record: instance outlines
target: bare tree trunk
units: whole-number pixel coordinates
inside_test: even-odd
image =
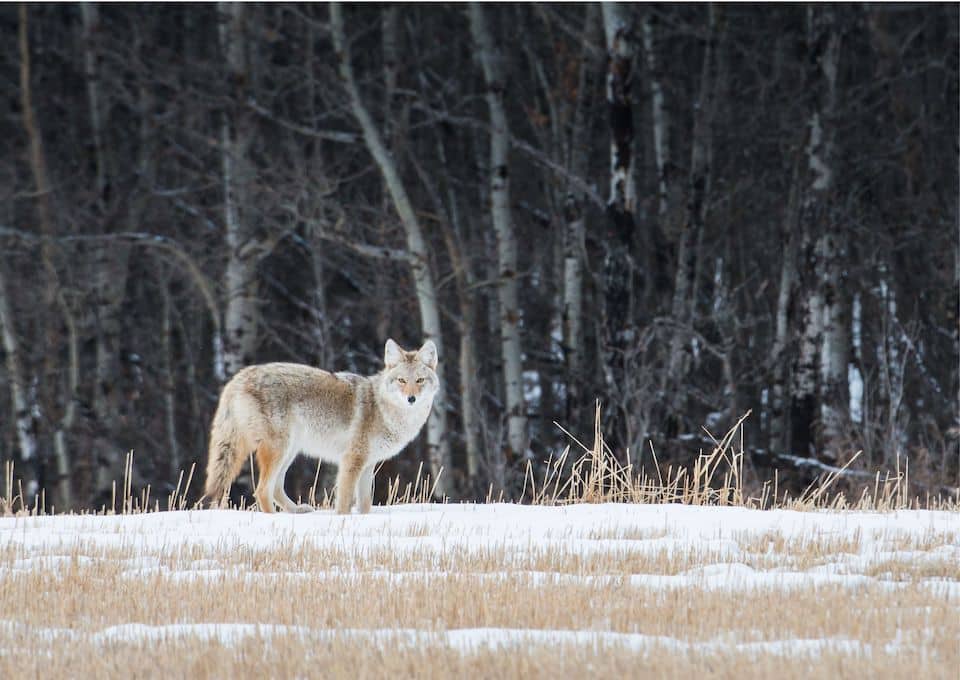
[[[564,214],[566,226],[563,245],[563,274],[562,291],[563,342],[566,364],[567,382],[566,416],[569,422],[574,419],[574,410],[579,409],[582,403],[581,391],[585,376],[583,361],[583,314],[585,242],[587,228],[584,202],[577,189],[571,185],[564,203]],[[585,30],[587,38],[582,49],[579,72],[577,106],[574,116],[570,161],[571,173],[576,176],[586,176],[589,170],[589,147],[588,136],[594,109],[594,74],[600,72],[603,54],[592,45],[599,42],[602,28],[599,5],[587,4],[585,10]]]
[[[666,108],[663,86],[663,75],[660,61],[657,55],[656,30],[658,23],[656,13],[648,11],[642,26],[644,51],[650,81],[654,152],[657,171],[658,201],[658,213],[662,228],[669,206],[668,176],[670,159],[669,134],[669,115]]]
[[[394,100],[398,84],[398,74],[400,58],[399,5],[389,5],[383,8],[381,19],[381,41],[383,53],[383,65],[384,87],[382,129],[384,143],[388,151],[399,164],[401,156],[397,152],[396,144],[398,129],[397,122],[394,117]],[[387,300],[391,288],[391,279],[396,276],[392,266],[385,263],[374,271],[374,288],[378,300]],[[376,334],[380,342],[384,342],[390,336],[391,314],[391,305],[381,304],[376,306]],[[381,189],[382,214],[379,220],[379,233],[381,241],[385,240],[388,232],[391,198],[388,190]],[[398,167],[398,171],[402,173],[402,167]]]
[[[573,411],[581,404],[581,387],[583,380],[583,264],[585,248],[586,220],[584,207],[574,194],[569,193],[565,202],[564,211],[566,226],[564,245],[563,276],[563,340],[566,364],[567,382],[566,416],[568,420],[574,417]]]
[[[494,41],[479,3],[470,3],[469,10],[471,32],[484,75],[487,101],[491,119],[490,168],[491,215],[497,240],[499,317],[505,400],[507,411],[507,444],[514,455],[523,455],[527,446],[527,418],[523,392],[523,375],[520,330],[521,314],[517,276],[517,245],[510,212],[509,183],[509,156],[510,134],[504,102],[505,83],[500,49]]]
[[[96,181],[95,185],[98,211],[102,217],[105,211],[107,172],[105,161],[99,80],[98,55],[96,48],[97,33],[99,29],[99,9],[96,3],[88,2],[80,5],[83,28],[84,69],[96,167]]]
[[[26,363],[15,327],[10,295],[5,272],[0,265],[0,337],[5,355],[13,412],[12,420],[15,425],[16,436],[22,467],[19,475],[27,480],[26,494],[32,498],[38,491],[37,472],[37,443],[35,415],[37,408],[26,378]]]
[[[474,277],[460,245],[457,208],[455,197],[451,195],[451,224],[444,225],[444,238],[452,264],[461,312],[459,357],[461,416],[463,424],[468,480],[472,488],[479,476],[481,455],[480,436],[480,390],[478,378],[479,370],[476,347],[474,337],[477,331],[476,317],[477,311],[470,290],[474,283]]]
[[[243,3],[222,2],[218,4],[220,45],[226,64],[231,100],[221,122],[221,159],[226,240],[228,260],[225,275],[225,303],[222,375],[217,376],[221,379],[231,376],[244,366],[252,362],[256,346],[258,317],[257,298],[257,243],[252,240],[249,219],[241,205],[252,178],[252,169],[247,155],[251,140],[248,115],[242,112],[244,91],[250,78],[245,49],[246,37],[244,32],[246,7]]]
[[[635,8],[623,3],[611,2],[602,4],[604,30],[608,55],[606,91],[610,125],[610,194],[606,210],[613,226],[604,244],[603,281],[602,361],[608,393],[615,393],[623,382],[625,348],[629,341],[633,287],[632,283],[634,266],[631,250],[634,239],[636,200],[636,186],[632,161],[634,138],[632,99],[633,66],[635,47],[631,16]]]
[[[312,300],[312,321],[310,329],[314,345],[313,358],[317,366],[333,366],[333,347],[326,291],[325,270],[321,255],[320,223],[316,221],[309,231],[310,247],[311,271],[313,277]],[[315,63],[315,52],[317,48],[316,31],[314,23],[305,23],[305,49],[304,60],[306,64],[307,83],[306,83],[308,111],[312,120],[316,116],[315,103],[317,99],[317,83]],[[314,169],[317,174],[323,174],[322,154],[317,154],[305,164],[307,173]]]
[[[707,199],[711,178],[710,160],[712,153],[714,116],[716,108],[717,77],[716,58],[720,9],[713,2],[709,6],[708,35],[704,49],[698,98],[695,105],[687,206],[685,222],[680,238],[671,317],[677,326],[671,338],[667,378],[671,385],[679,387],[688,369],[689,337],[696,297],[697,251],[705,227],[707,212]],[[671,391],[674,395],[671,411],[675,416],[681,407],[681,400],[686,391],[675,388]]]
[[[821,240],[821,258],[823,273],[821,280],[823,288],[822,298],[823,330],[820,361],[820,394],[822,435],[821,458],[831,461],[837,460],[845,431],[846,415],[849,405],[849,391],[848,377],[850,334],[847,299],[842,281],[843,263],[846,247],[843,230],[841,226],[834,233],[826,234]]]
[[[173,361],[173,327],[172,318],[173,312],[172,303],[165,276],[162,285],[162,323],[161,327],[163,359],[164,418],[168,449],[169,471],[174,480],[182,468],[176,421],[176,390],[177,386],[176,377]]]
[[[79,352],[76,326],[73,315],[65,296],[56,267],[52,250],[52,240],[54,233],[52,211],[49,204],[52,188],[48,177],[41,133],[33,111],[27,6],[21,3],[19,12],[20,92],[24,128],[29,142],[29,159],[36,189],[38,217],[41,231],[45,237],[41,245],[41,258],[48,277],[46,298],[48,310],[55,306],[60,312],[67,331],[69,366],[67,373],[67,388],[62,415],[56,427],[54,435],[54,449],[56,462],[58,498],[63,510],[72,506],[72,484],[67,436],[74,424],[76,416],[77,391],[79,384]]]
[[[842,423],[843,397],[846,393],[849,329],[840,285],[841,254],[845,239],[842,225],[833,225],[832,195],[835,175],[834,162],[834,115],[836,106],[840,40],[833,8],[812,8],[808,9],[808,48],[811,54],[807,76],[813,102],[808,125],[807,159],[810,181],[805,197],[803,211],[804,251],[800,308],[802,336],[795,374],[791,411],[791,446],[796,454],[805,456],[814,451],[817,439],[821,442],[818,455],[830,462],[835,456]],[[824,427],[821,437],[814,437],[817,416]]]
[[[311,248],[311,265],[314,284],[313,291],[313,311],[314,319],[311,326],[315,347],[315,360],[319,366],[331,366],[333,359],[331,330],[325,285],[324,268],[319,251],[321,247],[319,238],[313,233]]]
[[[467,476],[473,486],[479,478],[481,455],[480,433],[481,421],[480,391],[478,378],[479,368],[474,333],[476,326],[476,310],[471,301],[467,300],[463,309],[468,315],[464,320],[464,329],[460,337],[461,404],[467,463]]]
[[[446,180],[452,173],[443,136],[438,130],[436,137],[437,151],[444,171],[439,182],[446,192],[449,219],[442,224],[444,240],[453,270],[461,317],[458,330],[460,335],[459,358],[461,413],[466,453],[468,487],[476,492],[482,458],[480,437],[482,420],[480,397],[481,391],[476,343],[478,310],[476,298],[472,291],[476,283],[476,276],[463,246],[463,226],[460,217],[459,202],[451,182]],[[443,210],[443,202],[438,194],[434,199],[439,213]],[[425,186],[431,187],[427,177],[421,177]]]
[[[93,406],[97,430],[94,444],[96,492],[102,495],[109,493],[112,483],[120,472],[124,451],[114,443],[112,436],[116,423],[120,396],[116,389],[119,372],[119,340],[123,325],[119,317],[125,293],[130,245],[105,239],[94,251],[91,275],[94,294],[92,305],[95,316],[96,355]],[[96,169],[94,214],[101,223],[97,225],[98,232],[106,227],[105,221],[109,210],[111,178],[106,156],[99,60],[99,10],[95,3],[83,3],[81,7],[83,34],[84,71]]]
[[[73,503],[71,461],[68,438],[76,421],[78,394],[80,379],[79,337],[74,317],[64,301],[61,307],[67,332],[68,353],[67,378],[67,398],[62,417],[54,433],[54,448],[56,465],[58,494],[62,510],[70,509]]]
[[[822,317],[820,291],[816,281],[812,280],[815,272],[819,270],[818,259],[819,251],[809,233],[804,233],[801,284],[801,294],[798,305],[801,334],[799,349],[793,375],[793,384],[791,390],[791,401],[790,424],[791,429],[790,446],[792,454],[806,457],[812,453],[814,448],[813,434],[816,412],[818,354],[822,333]]]
[[[789,310],[796,284],[797,259],[801,237],[799,220],[801,184],[802,172],[798,158],[794,165],[793,176],[781,234],[781,241],[784,245],[779,287],[775,317],[775,336],[771,355],[773,363],[773,382],[772,386],[769,447],[772,454],[783,452],[785,445],[786,419],[785,404],[787,372],[788,363],[785,356],[789,335]]]
[[[330,23],[340,76],[347,92],[350,108],[362,131],[365,143],[383,177],[406,233],[407,247],[411,257],[410,264],[416,292],[424,335],[435,342],[442,357],[442,336],[438,301],[429,264],[429,255],[423,232],[393,158],[385,146],[380,132],[362,100],[354,78],[349,49],[345,36],[342,9],[340,3],[330,3]],[[450,470],[450,452],[446,434],[446,406],[443,394],[442,358],[438,369],[441,386],[427,425],[427,440],[432,475],[437,479],[441,468]],[[447,494],[446,479],[439,477],[436,492],[441,495]]]
[[[631,95],[633,62],[635,49],[632,33],[631,6],[623,3],[611,2],[602,4],[604,28],[609,58],[607,78],[607,98],[610,109],[611,137],[611,189],[609,203],[611,209],[629,219],[631,228],[636,205],[636,186],[632,161],[634,131]]]

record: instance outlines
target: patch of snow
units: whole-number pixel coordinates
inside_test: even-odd
[[[555,646],[622,647],[637,651],[647,651],[663,648],[690,653],[743,652],[751,655],[812,656],[828,651],[846,654],[869,654],[870,648],[859,641],[840,638],[810,639],[783,639],[735,643],[725,638],[700,641],[690,641],[668,636],[587,630],[491,628],[464,628],[441,631],[401,628],[363,629],[315,628],[275,624],[235,623],[184,623],[161,625],[132,623],[110,626],[97,631],[83,631],[58,628],[48,628],[0,620],[0,631],[19,631],[44,640],[86,640],[100,644],[132,643],[188,638],[196,638],[228,645],[236,645],[250,638],[268,639],[283,636],[292,636],[321,641],[343,638],[360,639],[417,647],[436,646],[452,648],[463,653],[470,653],[485,648],[505,648],[535,645]],[[897,653],[902,640],[893,640],[884,647],[888,654]]]
[[[386,584],[461,579],[536,587],[559,584],[656,590],[695,589],[741,593],[772,590],[787,593],[804,587],[923,592],[950,607],[960,610],[960,570],[939,578],[896,580],[893,563],[916,565],[960,563],[960,521],[956,512],[910,510],[890,512],[752,510],[744,508],[671,505],[602,504],[550,507],[507,504],[422,504],[379,507],[367,515],[340,516],[326,510],[303,515],[210,510],[103,516],[0,517],[0,576],[18,578],[44,568],[53,572],[93,568],[109,560],[123,579],[168,579],[190,581],[241,579],[246,583],[281,587],[284,582],[302,579],[382,579]],[[467,652],[480,647],[506,648],[533,645],[623,646],[632,649],[704,654],[732,651],[755,655],[810,656],[826,652],[845,654],[893,654],[911,641],[897,638],[873,650],[859,641],[838,638],[765,640],[760,637],[695,640],[606,630],[549,630],[504,628],[424,629],[335,629],[237,622],[153,624],[131,621],[100,629],[38,627],[15,621],[0,621],[0,635],[34,637],[42,641],[89,640],[103,644],[197,637],[232,645],[251,639],[297,636],[319,641],[345,636],[398,645],[439,645]],[[260,571],[211,559],[193,559],[196,548],[211,550],[212,557],[241,549],[248,552],[290,550],[303,545],[353,550],[360,556],[380,552],[440,559],[451,551],[485,554],[500,552],[517,568],[491,572],[466,572],[423,569],[391,570]],[[693,558],[694,568],[668,573],[572,573],[530,570],[530,555],[617,557],[627,564],[635,557],[658,556]],[[822,540],[844,547],[802,567],[789,558],[775,561],[776,568],[761,568],[780,542]],[[109,556],[114,549],[136,557],[120,559]]]

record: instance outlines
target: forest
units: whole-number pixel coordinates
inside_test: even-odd
[[[221,386],[244,365],[283,360],[366,374],[380,370],[388,337],[411,349],[432,338],[439,349],[442,390],[423,434],[378,473],[377,497],[388,478],[431,474],[437,498],[523,497],[527,476],[579,439],[590,447],[597,424],[617,458],[645,471],[687,466],[742,417],[747,483],[802,488],[827,470],[842,468],[848,484],[873,484],[876,474],[909,469],[911,493],[956,497],[960,482],[960,337],[958,10],[957,4],[271,4],[85,4],[4,4],[0,9],[0,87],[7,105],[0,121],[0,452],[28,501],[63,510],[108,508],[126,471],[133,487],[161,497],[195,467],[192,498],[198,498],[210,424]],[[292,468],[287,487],[294,499],[331,472],[306,459]],[[234,493],[249,496],[249,472]]]

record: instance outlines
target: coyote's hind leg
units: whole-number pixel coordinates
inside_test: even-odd
[[[276,479],[282,468],[282,455],[280,450],[272,444],[262,440],[256,449],[256,456],[259,478],[254,494],[260,508],[264,512],[271,513],[275,512],[274,503],[274,498]]]
[[[304,513],[311,512],[315,509],[308,504],[304,503],[298,504],[291,500],[285,491],[284,487],[285,477],[297,454],[297,451],[288,451],[285,455],[285,459],[281,465],[275,481],[274,492],[273,496],[276,501],[286,512],[295,513]]]

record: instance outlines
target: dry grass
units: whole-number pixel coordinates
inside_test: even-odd
[[[726,434],[718,438],[704,428],[713,443],[712,449],[697,456],[692,467],[661,467],[652,443],[650,449],[656,474],[652,475],[634,465],[629,451],[624,454],[625,463],[606,444],[601,427],[600,407],[597,403],[592,444],[587,445],[555,423],[574,443],[557,456],[551,458],[538,479],[532,465],[528,465],[524,486],[524,498],[528,495],[534,504],[600,503],[609,502],[731,506],[766,509],[775,508],[805,511],[821,509],[887,511],[911,508],[938,509],[960,511],[960,488],[951,497],[933,496],[916,497],[910,495],[909,467],[898,462],[894,471],[876,471],[868,483],[860,483],[855,497],[836,489],[838,481],[853,473],[850,469],[859,456],[859,451],[841,467],[827,470],[797,496],[778,488],[777,478],[762,485],[758,494],[750,495],[745,491],[744,472],[745,453],[743,424],[751,412],[742,416]],[[858,470],[855,477],[860,480],[871,475]],[[574,447],[580,451],[579,456],[572,452]]]
[[[323,677],[327,678],[570,677],[890,677],[955,678],[960,662],[960,529],[907,535],[789,534],[775,530],[734,532],[732,541],[677,542],[665,528],[596,525],[576,534],[556,534],[542,542],[456,543],[432,521],[408,522],[377,542],[363,543],[354,534],[324,542],[291,535],[279,537],[270,548],[205,541],[164,545],[136,532],[114,542],[82,537],[64,547],[29,540],[32,517],[44,513],[42,499],[28,508],[8,466],[0,510],[13,515],[0,530],[0,677]],[[608,448],[598,427],[578,458],[565,451],[538,476],[529,468],[523,497],[545,506],[609,502],[717,505],[808,511],[827,508],[886,512],[920,506],[957,511],[956,502],[909,498],[906,474],[877,478],[874,487],[853,499],[831,491],[838,475],[829,475],[795,499],[771,486],[755,497],[744,494],[742,429],[737,424],[689,469],[659,468],[653,478],[620,461]],[[109,515],[187,509],[192,472],[182,475],[175,491],[161,503],[146,489],[132,493],[132,456]],[[792,583],[721,588],[698,576],[731,567]],[[435,485],[419,476],[410,486],[391,481],[392,503],[424,502]],[[522,629],[528,632],[489,632],[500,644],[468,643],[472,629]],[[313,488],[310,501],[328,508],[329,492]],[[241,635],[238,625],[261,626]],[[158,628],[131,631],[131,623]]]
[[[595,538],[598,548],[618,539],[638,548],[589,551],[562,548],[564,539],[520,552],[505,547],[447,548],[422,539],[439,537],[426,526],[419,538],[400,532],[394,546],[365,549],[350,544],[323,546],[290,537],[269,550],[236,549],[205,543],[153,548],[137,537],[109,547],[90,539],[64,547],[25,548],[26,542],[12,542],[0,547],[0,677],[48,674],[56,676],[133,674],[139,677],[449,677],[453,673],[474,677],[552,677],[590,673],[685,677],[695,672],[721,677],[767,677],[773,671],[784,677],[902,677],[905,670],[927,677],[953,677],[960,661],[960,603],[931,580],[960,582],[956,553],[939,555],[938,550],[960,545],[958,533],[932,533],[905,546],[914,552],[911,560],[883,559],[845,564],[845,573],[868,576],[858,585],[822,584],[792,588],[760,587],[732,590],[693,585],[681,587],[646,586],[634,579],[674,575],[726,561],[722,554],[693,548],[681,553],[653,535],[634,539]],[[759,572],[803,571],[862,552],[860,539],[839,541],[829,536],[793,540],[767,533],[736,540],[736,547]],[[503,648],[451,646],[446,632],[479,628],[609,632],[662,637],[638,648],[625,641],[605,639],[591,642],[528,640]],[[149,626],[184,624],[265,624],[269,627],[236,643],[170,630],[156,639],[132,639],[109,629],[132,622]],[[776,652],[777,640],[840,640],[821,652]],[[417,638],[372,636],[384,630],[421,630]],[[876,547],[880,556],[894,547],[890,541]]]
[[[319,641],[289,637],[248,638],[241,647],[212,642],[175,640],[111,644],[109,654],[96,654],[80,643],[63,643],[53,657],[32,656],[27,649],[13,649],[0,663],[27,677],[129,677],[135,669],[137,678],[305,678],[349,678],[394,680],[409,677],[443,680],[453,677],[472,678],[520,678],[605,677],[684,679],[695,677],[740,679],[746,677],[807,680],[812,677],[831,678],[898,678],[915,677],[955,680],[955,670],[934,665],[928,657],[907,653],[865,658],[841,652],[825,652],[807,660],[785,659],[775,655],[757,658],[749,652],[726,650],[708,653],[654,649],[641,655],[616,646],[593,647],[571,643],[547,644],[532,642],[521,650],[465,652],[433,645],[406,646],[402,651],[385,647],[379,640],[326,639]]]

